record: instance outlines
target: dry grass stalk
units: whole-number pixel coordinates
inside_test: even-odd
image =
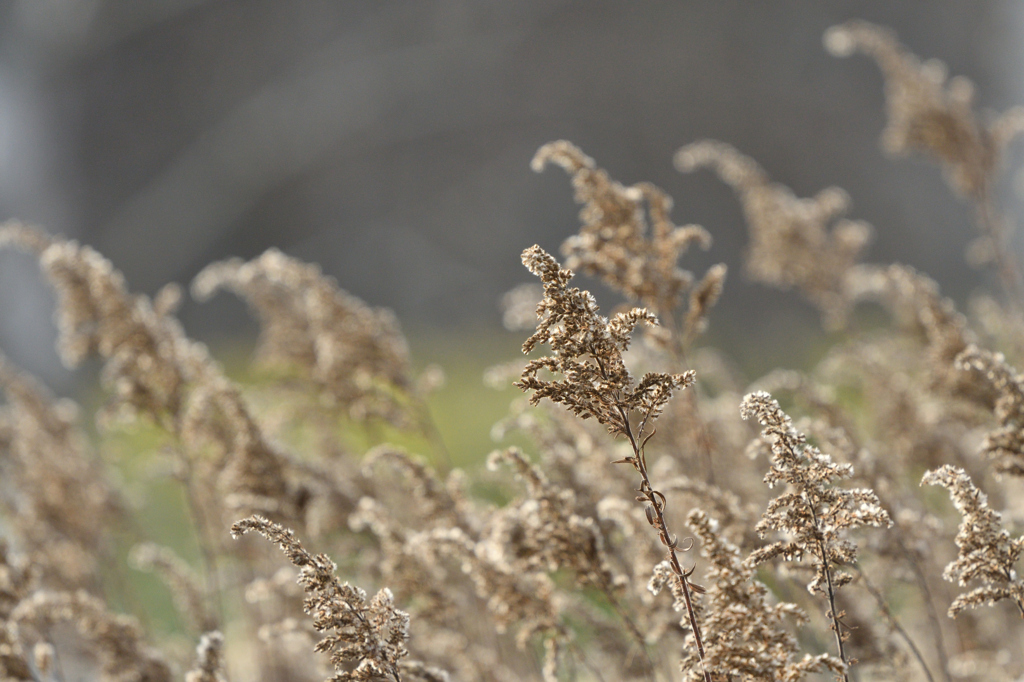
[[[960,468],[946,465],[936,470],[927,472],[922,479],[922,484],[939,485],[947,489],[957,509],[963,517],[956,538],[959,553],[957,559],[946,567],[942,577],[965,588],[975,579],[985,584],[957,597],[950,606],[949,615],[954,618],[965,609],[994,604],[1004,599],[1014,602],[1024,620],[1024,584],[1014,567],[1024,550],[1024,536],[1012,538],[1007,530],[1002,529],[1002,516],[989,507],[987,496],[976,487],[969,476]]]
[[[260,682],[339,680],[463,680],[467,682],[666,680],[678,660],[687,681],[801,680],[827,671],[868,680],[915,674],[911,654],[926,678],[1009,682],[1024,673],[1018,640],[1024,631],[1024,588],[1016,571],[1024,547],[972,482],[987,473],[977,442],[997,475],[984,485],[1010,521],[1020,518],[1013,491],[1024,461],[1021,321],[990,299],[978,320],[961,315],[933,281],[907,266],[857,264],[870,230],[842,217],[850,200],[835,187],[801,200],[730,146],[705,140],[683,148],[675,159],[682,170],[711,166],[739,194],[750,225],[747,274],[769,285],[797,289],[823,311],[826,325],[848,324],[817,368],[772,371],[755,385],[796,399],[800,429],[766,392],[742,400],[743,416],[760,420],[763,435],[753,443],[736,407],[750,384],[719,350],[692,347],[722,291],[725,266],[713,266],[699,282],[677,263],[689,246],[711,242],[703,228],[672,224],[668,194],[648,183],[623,186],[567,141],[542,146],[533,166],[555,163],[571,174],[583,226],[564,243],[568,269],[538,247],[525,250],[522,261],[540,281],[507,298],[506,324],[534,329],[523,350],[550,349],[516,370],[524,397],[493,433],[515,432],[531,446],[498,450],[489,459],[491,474],[475,469],[439,473],[416,454],[385,443],[357,453],[348,431],[435,436],[422,400],[432,372],[413,380],[409,353],[393,317],[345,294],[319,268],[271,250],[254,260],[214,263],[194,281],[200,299],[226,287],[246,299],[261,319],[261,363],[285,371],[259,372],[260,386],[236,386],[173,317],[180,291],[170,285],[152,300],[132,294],[114,266],[92,249],[12,223],[0,228],[0,242],[34,253],[58,293],[61,356],[71,366],[98,355],[112,404],[103,416],[140,416],[162,428],[205,557],[205,583],[171,551],[143,544],[132,562],[163,575],[199,642],[194,658],[180,646],[168,665],[145,644],[138,623],[106,605],[135,602],[106,568],[116,514],[133,511],[89,446],[71,408],[0,358],[0,533],[0,680],[43,682],[79,677],[163,681],[179,668],[193,682]],[[888,75],[890,150],[920,151],[941,161],[954,187],[975,201],[989,250],[1000,236],[991,189],[1002,151],[1023,118],[1013,113],[989,128],[975,122],[963,80],[947,83],[876,27],[854,23],[830,31],[826,40],[838,52],[872,52]],[[644,306],[603,318],[592,295],[570,285],[575,266]],[[925,482],[947,487],[963,517],[958,533],[935,514],[916,481],[926,467]],[[242,508],[248,517],[231,528],[236,535],[256,531],[279,544],[293,565],[285,568],[251,543],[227,543],[224,527]],[[880,302],[896,321],[865,332],[847,313],[864,299]],[[824,595],[837,652],[803,621]],[[680,554],[694,545],[670,532],[686,522],[700,540],[702,561],[685,569]],[[305,550],[287,526],[330,548],[340,565]],[[765,482],[786,488],[772,500],[750,459],[770,462]],[[897,523],[854,544],[848,533],[862,526],[890,526],[886,508]],[[607,464],[616,460],[634,467],[633,482]],[[670,592],[675,613],[647,589]],[[371,598],[351,584],[387,586]],[[1007,599],[1017,610],[974,609]],[[809,594],[787,578],[809,574]],[[915,643],[922,631],[932,635],[932,647]],[[631,344],[641,325],[648,343]]]
[[[821,310],[829,327],[841,326],[847,314],[848,302],[843,293],[843,279],[846,272],[852,267],[870,239],[872,229],[866,223],[842,218],[850,203],[848,195],[837,187],[826,188],[810,199],[799,199],[785,186],[772,182],[765,171],[753,160],[727,144],[712,140],[705,140],[682,147],[675,155],[675,165],[680,171],[691,172],[704,167],[713,169],[740,197],[749,229],[750,239],[745,260],[746,273],[752,280],[785,289],[796,288]]]
[[[780,557],[788,561],[801,561],[807,555],[813,560],[814,577],[808,585],[808,591],[826,596],[829,604],[828,613],[840,659],[845,667],[852,663],[845,650],[846,632],[841,613],[836,606],[836,591],[853,579],[838,567],[852,564],[856,561],[856,544],[842,536],[843,531],[863,526],[890,527],[892,522],[873,491],[866,489],[845,490],[834,486],[835,480],[852,477],[852,466],[835,464],[830,457],[808,443],[806,437],[793,428],[791,419],[766,392],[756,392],[747,396],[740,407],[743,417],[755,417],[762,426],[762,438],[771,446],[772,464],[764,482],[770,487],[785,485],[786,491],[771,501],[756,530],[764,538],[770,530],[782,533],[788,538],[757,549],[747,560],[753,567]],[[849,679],[844,669],[842,678]]]
[[[677,556],[678,538],[670,533],[665,517],[666,497],[650,483],[644,447],[655,431],[645,431],[661,413],[674,390],[684,389],[694,382],[693,371],[676,375],[649,373],[635,383],[621,356],[628,348],[633,330],[642,322],[657,324],[657,318],[645,309],[637,308],[617,315],[610,321],[600,316],[592,294],[568,287],[573,272],[561,268],[555,259],[535,245],[523,253],[524,265],[543,282],[545,297],[537,307],[538,329],[522,346],[527,354],[540,344],[549,345],[553,354],[527,363],[517,387],[531,392],[530,400],[534,405],[544,399],[564,405],[582,419],[593,417],[612,434],[626,436],[633,452],[619,463],[630,463],[641,476],[638,501],[644,502],[647,519],[667,549],[669,566],[674,576],[672,587],[681,591],[691,632],[705,680],[711,681],[704,664],[704,646],[693,603],[693,593],[704,589],[688,581],[694,569],[684,570]],[[543,369],[564,378],[552,380],[539,379],[538,372]]]
[[[408,637],[409,616],[395,607],[390,590],[383,589],[367,602],[365,592],[346,583],[341,583],[335,575],[336,565],[324,554],[313,555],[304,549],[291,531],[258,515],[234,523],[231,528],[232,536],[236,538],[254,530],[278,545],[290,562],[300,569],[298,581],[307,594],[303,610],[312,617],[315,631],[328,634],[317,643],[316,651],[328,653],[336,672],[331,679],[340,682],[351,680],[367,682],[382,677],[402,682],[401,661],[409,654],[405,644]]]

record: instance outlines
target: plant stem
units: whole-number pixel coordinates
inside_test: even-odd
[[[846,656],[839,618],[836,610],[835,597],[835,591],[829,566],[830,562],[824,540],[819,531],[819,521],[815,509],[808,501],[807,505],[811,513],[815,528],[815,534],[822,564],[822,570],[826,579],[827,595],[829,603],[829,616],[832,621],[832,626],[840,659],[848,668],[849,664]],[[843,682],[849,682],[849,675],[845,671],[842,676]]]
[[[668,530],[664,515],[664,495],[653,489],[647,471],[644,453],[632,431],[625,411],[620,406],[619,411],[622,418],[625,430],[634,454],[633,459],[634,466],[641,475],[640,493],[653,509],[654,519],[653,525],[660,533],[660,541],[667,547],[670,564],[682,588],[688,619],[698,654],[705,682],[712,682],[705,663],[705,651],[701,634],[692,602],[691,588],[687,574],[682,568],[676,552],[676,542]]]
[[[1024,314],[1024,281],[1012,245],[1008,243],[1005,226],[1000,219],[993,199],[990,185],[986,180],[978,190],[974,198],[979,228],[991,243],[993,261],[1006,296],[1017,314]]]
[[[909,647],[922,669],[929,682],[935,681],[920,651],[912,639],[890,610],[882,594],[868,579],[866,575],[858,565],[853,565],[853,569],[859,576],[863,585],[876,601],[880,610],[893,629],[902,637]]]

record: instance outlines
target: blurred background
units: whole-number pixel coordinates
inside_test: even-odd
[[[95,246],[123,270],[133,290],[151,294],[169,280],[187,285],[204,264],[230,256],[253,257],[272,246],[319,264],[345,288],[368,302],[396,310],[420,359],[514,357],[521,336],[501,335],[498,304],[504,291],[531,278],[518,261],[521,250],[535,242],[552,251],[579,226],[569,181],[559,168],[533,174],[528,162],[540,144],[563,137],[578,144],[623,184],[649,179],[675,197],[674,222],[703,224],[716,239],[710,252],[689,254],[682,264],[700,275],[712,263],[726,261],[732,273],[712,322],[711,340],[735,354],[752,373],[781,364],[798,364],[821,337],[816,314],[795,295],[743,282],[740,265],[746,229],[734,194],[708,172],[682,176],[672,168],[672,154],[681,145],[707,136],[730,142],[759,161],[773,178],[806,197],[833,183],[846,189],[854,199],[850,216],[872,222],[877,232],[867,260],[906,262],[936,277],[946,293],[961,301],[987,282],[964,263],[963,250],[974,235],[969,208],[950,194],[937,167],[922,160],[885,159],[877,144],[885,121],[882,78],[875,64],[864,56],[836,60],[822,49],[822,33],[830,25],[855,17],[887,25],[921,58],[938,57],[977,84],[979,108],[999,111],[1024,101],[1024,4],[1017,2],[702,2],[438,1],[276,0],[10,0],[0,3],[0,219],[19,218]],[[75,393],[86,379],[61,367],[53,349],[52,298],[28,256],[0,252],[0,349],[62,394]],[[185,303],[181,316],[189,334],[219,349],[250,343],[256,328],[239,301],[223,294],[207,304]],[[1001,199],[1011,213],[1019,207],[1009,182]],[[607,310],[615,301],[594,287]]]

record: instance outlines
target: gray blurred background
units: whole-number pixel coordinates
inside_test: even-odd
[[[94,245],[124,271],[133,289],[151,294],[169,280],[186,284],[207,262],[231,256],[254,257],[270,246],[321,264],[343,287],[375,305],[393,307],[408,330],[454,335],[453,348],[501,325],[497,304],[503,291],[530,278],[519,262],[520,250],[536,242],[553,251],[578,225],[569,182],[558,168],[534,175],[527,165],[537,146],[558,138],[573,140],[624,184],[650,179],[675,197],[674,221],[702,223],[716,238],[711,252],[688,255],[683,264],[697,273],[722,260],[732,269],[725,296],[712,321],[713,339],[757,366],[789,361],[815,344],[816,315],[795,296],[748,284],[739,275],[745,228],[733,193],[707,172],[683,176],[672,169],[671,155],[681,145],[706,136],[725,140],[759,160],[773,177],[804,197],[836,183],[853,197],[851,216],[872,222],[877,232],[867,260],[906,262],[930,273],[959,301],[987,282],[963,263],[963,248],[974,236],[969,209],[950,195],[936,167],[920,160],[887,160],[876,144],[884,123],[883,79],[868,58],[834,59],[821,48],[825,28],[855,16],[891,26],[921,57],[937,57],[978,85],[979,107],[1000,110],[1024,100],[1024,2],[633,2],[261,0],[25,0],[0,3],[0,218],[19,218]],[[74,375],[60,367],[53,350],[52,299],[29,258],[4,252],[0,257],[0,349],[61,392],[74,391]],[[185,303],[181,316],[190,334],[215,345],[252,334],[255,328],[239,301],[223,295],[208,304]],[[1003,207],[1019,208],[1007,186]]]

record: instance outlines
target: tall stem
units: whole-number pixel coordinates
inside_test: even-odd
[[[1007,237],[1006,230],[999,217],[992,195],[992,190],[988,182],[984,182],[977,191],[974,199],[979,227],[991,244],[993,260],[1005,294],[1018,315],[1024,313],[1024,282],[1014,250]]]
[[[864,587],[875,600],[880,610],[890,625],[904,640],[910,648],[929,682],[935,682],[931,672],[920,650],[910,636],[892,613],[879,589],[874,586],[859,566],[854,565],[853,570],[858,574]]]
[[[694,639],[705,682],[711,682],[711,677],[705,662],[705,650],[691,595],[692,588],[688,578],[688,573],[683,570],[676,552],[676,540],[668,530],[664,515],[664,495],[653,489],[648,474],[643,449],[632,432],[626,412],[620,406],[619,411],[625,431],[633,451],[632,463],[640,474],[642,483],[639,492],[650,505],[653,516],[652,526],[659,531],[662,544],[666,546],[671,567],[681,585],[689,623]]]
[[[830,562],[824,540],[819,531],[819,522],[814,507],[808,502],[807,506],[810,510],[814,524],[818,548],[820,554],[819,558],[822,563],[822,570],[826,579],[827,595],[829,603],[829,616],[831,620],[840,659],[848,668],[849,664],[846,656],[839,618],[836,608],[835,599],[835,591],[829,566]],[[849,682],[849,677],[845,671],[842,676],[843,682]]]

